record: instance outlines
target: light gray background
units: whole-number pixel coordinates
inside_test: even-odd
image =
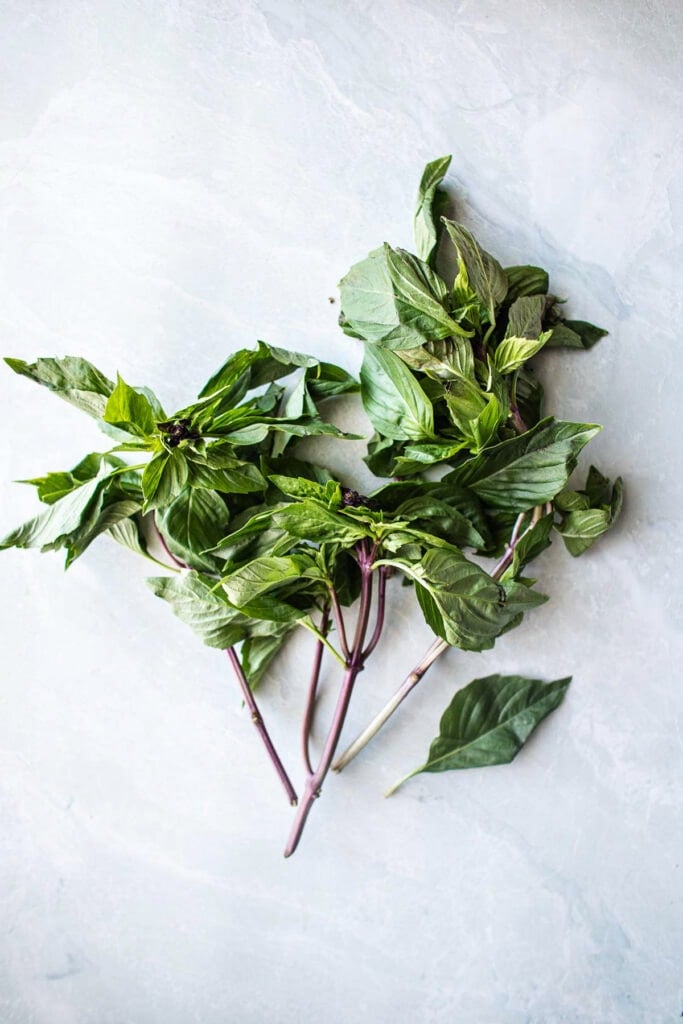
[[[554,545],[537,570],[553,600],[486,656],[449,654],[379,742],[324,791],[299,852],[289,863],[280,857],[290,817],[219,653],[204,648],[145,590],[145,567],[110,541],[101,541],[64,576],[59,555],[2,553],[3,684],[0,693],[0,1018],[4,1024],[357,1024],[665,1024],[682,1013],[681,728],[680,448],[683,15],[678,2],[540,2],[201,0],[56,3],[5,0],[1,16],[1,352],[18,356],[82,353],[112,373],[155,387],[169,407],[186,402],[230,350],[261,338],[359,366],[360,348],[337,329],[336,282],[348,266],[384,239],[408,246],[414,190],[424,161],[452,151],[451,186],[462,217],[505,263],[534,261],[550,268],[554,290],[572,297],[569,311],[607,326],[611,334],[593,353],[550,353],[540,361],[552,409],[565,417],[605,423],[591,450],[602,469],[625,475],[629,496],[621,526],[579,562]],[[385,787],[421,760],[454,687],[491,670],[575,676],[568,700],[512,766],[417,780],[387,802]],[[2,532],[34,510],[33,493],[8,481],[68,466],[103,441],[84,416],[8,371],[2,374]],[[430,637],[404,594],[392,592],[393,627],[358,686],[349,735],[387,698]],[[263,688],[263,701],[288,760],[296,763],[307,641],[301,638]],[[366,429],[354,401],[343,422]]]

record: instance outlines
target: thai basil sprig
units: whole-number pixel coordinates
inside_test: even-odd
[[[41,383],[95,418],[115,443],[107,452],[87,455],[74,469],[33,479],[47,510],[8,536],[1,546],[65,548],[68,566],[98,535],[107,534],[148,557],[155,537],[174,571],[149,580],[152,589],[207,645],[226,650],[255,725],[291,804],[297,794],[266,728],[252,692],[292,630],[301,625],[313,635],[312,668],[303,704],[301,739],[305,784],[285,853],[291,855],[335,758],[356,681],[383,636],[389,579],[398,575],[411,586],[436,639],[391,701],[334,765],[339,771],[370,740],[445,649],[486,650],[546,599],[523,571],[558,531],[572,554],[581,554],[617,519],[622,490],[592,467],[583,490],[566,489],[581,450],[600,429],[593,424],[560,422],[542,413],[542,387],[527,362],[553,344],[589,349],[605,332],[584,322],[565,320],[544,271],[536,267],[503,267],[460,224],[439,216],[446,209],[441,185],[450,157],[428,164],[421,183],[415,220],[416,255],[384,245],[351,269],[341,283],[342,328],[365,344],[360,384],[363,403],[375,429],[365,461],[385,481],[368,497],[297,455],[293,444],[307,436],[330,434],[330,444],[344,435],[321,416],[319,403],[357,388],[353,378],[337,366],[265,345],[233,353],[188,407],[168,416],[151,390],[111,381],[83,359],[6,360],[15,371]],[[421,771],[439,771],[510,761],[536,726],[562,699],[570,679],[551,682],[496,675],[476,680],[455,694]],[[314,756],[311,738],[323,656],[329,655],[342,666],[337,701],[322,749]],[[436,262],[447,245],[457,269],[449,276]],[[494,559],[489,572],[464,551]],[[280,382],[299,374],[287,391]]]
[[[440,485],[456,508],[477,524],[482,542],[472,545],[478,554],[497,558],[491,581],[521,581],[524,566],[549,545],[555,528],[572,555],[582,554],[618,518],[622,499],[621,478],[613,484],[592,466],[584,491],[565,490],[581,450],[601,428],[594,424],[560,422],[543,413],[543,387],[528,362],[544,349],[559,347],[588,350],[608,332],[585,321],[564,319],[559,298],[550,292],[548,272],[534,265],[503,267],[462,224],[443,216],[448,202],[440,186],[452,159],[446,156],[427,165],[420,184],[414,223],[416,255],[385,244],[352,268],[340,283],[343,331],[365,343],[360,385],[363,403],[376,432],[369,445],[367,463],[374,472],[412,482],[418,494],[431,492],[434,485],[424,479],[427,469],[441,473]],[[335,763],[340,771],[377,732],[448,646],[464,646],[442,610],[451,582],[405,560],[397,566],[415,583],[418,600],[426,619],[438,637],[390,701]]]

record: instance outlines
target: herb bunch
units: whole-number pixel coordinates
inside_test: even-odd
[[[358,388],[356,381],[341,367],[263,344],[231,354],[190,405],[169,416],[150,389],[110,380],[83,358],[6,360],[7,364],[95,418],[113,443],[106,452],[87,454],[75,468],[29,480],[47,509],[11,533],[0,546],[65,550],[67,567],[103,534],[162,565],[165,573],[148,580],[152,589],[207,645],[226,651],[254,723],[289,800],[297,808],[285,855],[295,851],[308,816],[331,768],[341,770],[372,738],[448,646],[481,652],[522,621],[524,613],[547,600],[524,571],[558,531],[572,555],[582,554],[615,521],[621,505],[621,480],[613,484],[592,466],[582,490],[566,488],[581,451],[600,428],[543,415],[543,387],[527,363],[546,347],[591,348],[606,332],[583,321],[566,320],[544,270],[531,266],[503,268],[460,223],[444,218],[445,194],[441,187],[450,157],[427,164],[420,186],[415,221],[415,255],[386,244],[352,267],[341,283],[341,327],[365,346],[359,382],[363,406],[374,427],[365,462],[384,482],[367,497],[296,452],[301,438],[328,434],[330,445],[349,438],[325,418],[329,401]],[[569,682],[494,675],[475,680],[454,695],[424,765],[411,774],[510,762],[540,721],[561,702]],[[384,709],[334,763],[356,679],[381,641],[387,619],[387,586],[393,576],[412,586],[421,612],[435,634],[434,642]],[[254,691],[291,632],[299,626],[312,634],[312,665],[302,719],[301,743],[305,777],[300,801],[254,700]],[[321,751],[313,757],[311,736],[324,657],[338,662],[341,676],[334,712]]]

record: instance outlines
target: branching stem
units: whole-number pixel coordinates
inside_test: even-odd
[[[450,646],[442,638],[437,638],[422,658],[409,674],[396,692],[366,728],[356,738],[333,765],[333,771],[341,772],[378,732],[420,681],[431,666]],[[492,579],[499,580],[512,562],[517,545],[533,528],[544,513],[548,513],[548,505],[535,507],[528,525],[522,532],[522,526],[528,513],[522,513],[517,518],[503,556],[494,568],[491,574]]]
[[[373,581],[372,565],[376,549],[369,550],[365,541],[360,541],[356,549],[357,560],[361,571],[361,584],[360,605],[352,647],[347,658],[347,663],[332,720],[318,766],[314,771],[309,772],[304,791],[285,850],[285,857],[289,857],[296,850],[312,806],[320,794],[323,783],[330,769],[346,717],[355,682],[364,665],[363,653],[371,606]]]

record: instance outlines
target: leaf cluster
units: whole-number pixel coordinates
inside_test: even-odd
[[[443,182],[451,157],[427,164],[419,188],[415,216],[415,254],[385,243],[353,266],[341,281],[341,328],[364,347],[359,383],[342,367],[263,343],[231,353],[190,404],[169,415],[152,390],[109,378],[83,358],[6,359],[9,366],[94,418],[111,443],[106,451],[86,455],[74,468],[29,479],[44,509],[1,541],[0,547],[65,549],[67,567],[101,534],[164,566],[149,586],[206,645],[232,651],[238,644],[245,681],[255,687],[293,629],[300,625],[315,636],[317,667],[324,647],[345,667],[342,704],[383,630],[386,579],[395,574],[413,588],[419,609],[443,647],[485,651],[547,599],[524,572],[558,532],[571,555],[581,555],[617,520],[623,489],[591,467],[583,490],[569,486],[582,450],[601,429],[595,424],[560,421],[546,412],[535,359],[553,347],[588,350],[607,332],[584,321],[566,319],[544,269],[531,265],[503,267],[460,222],[447,218]],[[570,680],[550,682],[496,675],[477,680],[458,692],[445,714],[422,772],[510,761],[538,723],[561,701]],[[357,389],[374,430],[365,461],[382,482],[367,496],[304,457],[296,447],[303,438],[327,435],[333,443],[348,438],[322,414],[328,401]],[[317,773],[309,767],[309,802],[317,796],[344,723],[341,710]],[[349,643],[342,612],[360,598],[355,640]],[[377,624],[369,644],[366,637],[373,594],[378,601]]]

